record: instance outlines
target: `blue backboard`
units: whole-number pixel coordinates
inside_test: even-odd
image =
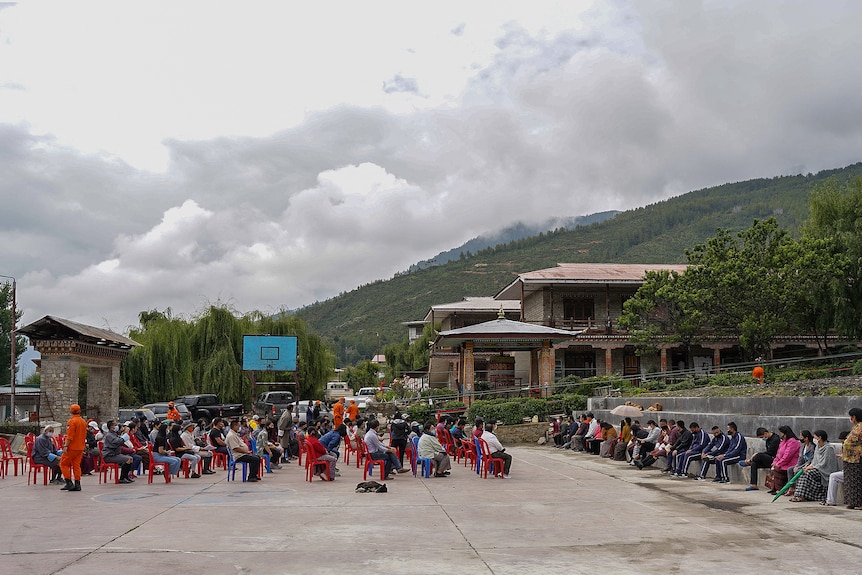
[[[297,336],[243,335],[243,371],[296,371],[297,365]]]

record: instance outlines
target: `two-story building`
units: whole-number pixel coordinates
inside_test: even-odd
[[[691,370],[697,373],[717,372],[722,364],[742,361],[739,342],[733,338],[707,334],[689,350],[673,343],[659,344],[655,353],[638,354],[631,335],[617,326],[625,301],[634,295],[643,283],[645,272],[665,270],[683,273],[687,266],[664,264],[622,264],[562,263],[554,267],[521,274],[492,298],[470,298],[482,303],[481,314],[464,309],[461,313],[475,321],[452,321],[456,314],[443,312],[440,306],[435,306],[437,317],[450,320],[440,328],[443,333],[483,321],[502,306],[506,317],[528,325],[545,327],[553,341],[554,381],[569,375],[588,377],[615,374],[633,378],[679,370]],[[545,382],[537,382],[536,359],[541,347],[538,340],[531,350],[522,342],[508,351],[503,343],[496,344],[497,350],[473,354],[475,381],[481,382],[503,367],[514,374],[511,378],[513,386],[545,386]],[[463,359],[464,339],[441,338],[438,343],[459,341],[458,348],[436,345],[432,352],[429,374],[435,387],[457,387],[456,378],[464,373]],[[777,337],[773,345],[775,357],[818,353],[815,337],[802,334]],[[560,330],[571,332],[571,338],[561,339],[555,336]],[[430,311],[425,321],[431,321],[434,313]],[[840,343],[833,337],[830,345]]]

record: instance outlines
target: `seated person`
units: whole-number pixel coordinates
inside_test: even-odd
[[[811,462],[804,469],[804,474],[797,480],[795,493],[790,501],[794,502],[811,501],[817,501],[826,502],[828,487],[831,474],[837,472],[838,462],[834,449],[828,442],[827,432],[823,430],[816,430],[813,434],[816,446]]]
[[[265,455],[268,455],[270,459],[270,469],[281,469],[279,462],[283,457],[281,448],[271,440],[270,432],[276,425],[267,418],[259,421],[259,424],[254,434],[257,449],[257,453],[263,460]]]
[[[582,422],[572,440],[571,445],[572,450],[581,452],[586,451],[586,440],[595,436],[595,432],[599,425],[592,412],[589,412],[582,417]]]
[[[605,430],[602,426],[602,422],[596,419],[597,423],[593,435],[588,435],[584,437],[585,451],[593,455],[598,455],[599,453],[601,443],[603,440],[602,435]]]
[[[710,435],[695,422],[689,424],[689,429],[691,436],[691,442],[688,448],[680,451],[676,454],[675,461],[675,465],[670,477],[683,478],[687,477],[689,465],[693,461],[701,461],[702,453],[710,443]]]
[[[234,420],[230,422],[228,434],[225,438],[225,442],[233,459],[235,464],[244,463],[248,464],[249,470],[247,478],[247,482],[256,482],[260,480],[259,476],[260,470],[260,458],[256,455],[251,453],[249,448],[239,435],[238,432],[240,425],[240,421]]]
[[[799,439],[800,444],[799,453],[795,464],[788,469],[788,477],[791,478],[801,469],[807,466],[810,462],[813,456],[816,445],[814,441],[812,433],[807,429],[801,431]],[[793,489],[792,487],[788,492],[788,495]]]
[[[142,443],[140,439],[141,435],[139,432],[140,428],[139,422],[133,419],[130,423],[128,430],[129,439],[127,443],[131,443],[134,454],[140,457],[144,470],[149,469],[149,465],[150,461],[149,456],[149,451],[146,443]]]
[[[54,431],[53,426],[49,425],[44,428],[43,433],[38,436],[34,442],[31,454],[33,463],[49,467],[51,471],[50,484],[63,484],[60,466],[60,457],[63,451],[56,448],[53,441]]]
[[[131,456],[122,454],[122,449],[125,445],[125,440],[119,435],[120,427],[118,423],[112,419],[107,422],[107,431],[103,438],[102,456],[103,462],[114,463],[120,465],[120,471],[119,484],[129,484],[133,482],[129,477],[129,473],[132,467],[133,460]]]
[[[702,452],[702,463],[700,471],[696,479],[702,481],[706,480],[706,476],[711,463],[715,462],[716,457],[725,453],[729,447],[729,438],[722,432],[718,426],[713,426],[711,430],[712,437],[709,443]]]
[[[170,475],[176,475],[180,472],[181,466],[181,459],[172,454],[168,445],[168,424],[164,422],[157,427],[157,432],[153,446],[152,458],[154,463],[164,463],[168,464],[168,471]]]
[[[735,422],[728,422],[727,427],[728,447],[725,453],[715,456],[716,469],[714,482],[723,483],[729,483],[728,465],[736,464],[746,456],[747,452],[747,443],[743,435],[739,432]]]
[[[749,491],[758,490],[757,483],[757,469],[771,468],[774,459],[777,454],[780,443],[780,438],[776,435],[764,428],[757,428],[756,433],[757,437],[765,440],[765,450],[757,453],[744,461],[739,462],[739,467],[750,467],[750,485],[744,490]]]
[[[399,473],[405,473],[409,470],[404,469],[398,458],[396,449],[392,447],[388,447],[382,443],[378,434],[379,422],[377,419],[372,419],[367,423],[368,430],[365,435],[364,440],[368,450],[370,459],[384,461],[384,474],[387,479],[393,479],[392,473],[394,469]]]
[[[326,471],[327,467],[323,465],[315,465],[314,475],[320,477],[325,480],[332,481],[335,479],[336,470],[335,467],[336,458],[328,453],[325,446],[318,440],[318,432],[315,428],[310,427],[305,439],[308,456],[311,462],[318,461],[329,461],[329,467],[328,477],[322,476]]]
[[[180,457],[182,466],[182,460],[188,461],[191,478],[200,478],[201,476],[197,471],[198,464],[202,461],[202,457],[198,454],[199,448],[195,445],[187,446],[180,436],[180,432],[181,424],[175,423],[171,425],[169,437],[168,438],[168,446],[173,451],[176,456]]]
[[[504,448],[495,434],[496,424],[492,419],[485,426],[485,431],[481,437],[487,444],[492,458],[501,458],[504,462],[503,476],[507,479],[510,478],[510,471],[512,460],[512,456],[506,453]]]
[[[212,461],[212,453],[199,445],[194,436],[195,423],[191,421],[185,424],[185,428],[180,436],[181,441],[186,448],[191,448],[193,453],[197,455],[201,458],[203,475],[216,473],[211,469]]]
[[[660,439],[667,437],[667,424],[666,420],[662,419],[662,426],[657,425],[654,420],[648,420],[646,430],[641,430],[646,432],[643,436],[639,433],[632,438],[631,458],[630,465],[635,466],[637,461],[641,459],[641,454],[650,452],[654,450]]]
[[[432,460],[435,470],[434,477],[446,477],[451,467],[450,458],[445,449],[437,439],[433,432],[434,428],[434,422],[430,420],[423,425],[423,432],[418,441],[417,449],[417,453],[419,457]]]
[[[207,436],[208,438],[208,443],[213,447],[213,451],[227,455],[228,455],[228,448],[225,440],[224,431],[225,424],[223,418],[217,417],[212,420],[212,426]]]
[[[619,434],[615,427],[608,422],[603,422],[601,428],[601,441],[599,445],[599,455],[602,457],[613,457],[613,450],[618,440]]]
[[[843,484],[844,480],[844,470],[831,473],[829,479],[826,500],[820,503],[822,505],[833,506],[837,505],[837,493],[838,485]],[[842,431],[839,436],[839,440],[843,443],[849,434],[849,431]],[[835,454],[838,459],[843,459],[843,451]]]
[[[679,455],[684,453],[691,445],[693,435],[690,430],[687,428],[682,420],[677,420],[676,424],[679,434],[676,441],[671,447],[667,457],[667,464],[662,473],[670,473],[674,470],[677,463],[676,459]]]
[[[320,443],[325,447],[327,452],[334,456],[336,461],[340,457],[339,448],[342,440],[347,434],[347,429],[346,425],[342,423],[337,428],[330,431],[320,437]]]
[[[774,479],[773,486],[768,494],[775,495],[779,489],[783,488],[789,478],[788,471],[798,459],[800,448],[799,441],[789,426],[779,426],[779,433],[781,438],[778,451],[772,463],[771,470]]]

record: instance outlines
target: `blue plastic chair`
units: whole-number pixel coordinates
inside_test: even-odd
[[[232,452],[228,449],[227,479],[227,481],[235,481],[235,475],[237,464],[233,459]],[[242,466],[242,482],[247,482],[248,464],[244,462],[241,462],[238,464]]]
[[[419,457],[418,452],[418,446],[419,438],[415,437],[413,440],[413,448],[411,457],[412,471],[415,478],[421,464],[421,473],[423,477],[431,477],[432,459]]]

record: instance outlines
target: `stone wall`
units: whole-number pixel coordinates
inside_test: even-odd
[[[542,422],[538,423],[527,423],[515,425],[498,425],[495,433],[503,445],[511,444],[530,443],[535,444],[538,439],[544,436],[545,431],[549,428],[549,422]]]

